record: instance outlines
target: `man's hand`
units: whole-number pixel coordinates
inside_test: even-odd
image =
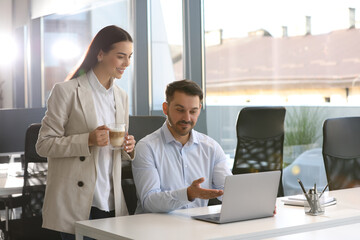
[[[104,125],[98,127],[93,131],[89,134],[89,138],[88,143],[89,146],[104,146],[108,145],[109,137],[109,131],[110,129]]]
[[[202,188],[201,189],[200,184],[204,182],[205,179],[204,178],[200,178],[196,180],[187,188],[187,193],[188,199],[189,201],[193,201],[195,198],[206,199],[211,199],[216,198],[222,195],[223,195],[223,190],[207,189]]]

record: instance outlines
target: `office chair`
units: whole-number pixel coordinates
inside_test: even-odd
[[[333,190],[356,187],[360,187],[360,117],[346,117],[344,118],[334,118],[325,120],[323,127],[323,147],[322,151],[326,174],[329,185],[329,189]]]
[[[234,174],[280,170],[282,177],[283,161],[284,124],[285,113],[286,111],[284,107],[245,107],[240,111],[236,125],[237,137],[237,144],[232,172]],[[281,176],[279,187],[278,196],[282,196],[284,195]]]
[[[27,240],[36,239],[40,240],[43,239],[60,239],[60,236],[57,232],[42,228],[42,208],[46,184],[47,159],[39,156],[36,151],[35,146],[40,128],[42,124],[36,123],[30,125],[26,131],[25,140],[24,163],[24,181],[22,195],[16,198],[16,202],[9,200],[11,201],[6,202],[10,208],[21,206],[22,211],[20,219],[13,219],[8,222],[8,230],[6,233],[7,237],[12,240],[19,239],[29,239]]]
[[[159,116],[129,116],[129,129],[128,131],[131,136],[132,134],[138,143],[142,138],[158,129],[162,126],[166,119],[165,117]],[[133,178],[132,170],[131,161],[122,161],[122,186],[125,199],[128,209],[130,215],[134,214],[137,206],[137,199],[136,190]]]
[[[31,124],[27,130],[25,138],[24,167],[24,178],[23,195],[29,199],[28,204],[23,205],[22,213],[23,217],[41,216],[43,201],[45,193],[46,182],[47,162],[47,158],[41,157],[37,154],[35,145],[36,145],[41,124],[37,123],[35,124]]]

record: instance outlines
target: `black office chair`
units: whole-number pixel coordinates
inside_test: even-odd
[[[42,228],[42,208],[46,184],[47,159],[39,156],[36,151],[35,145],[37,141],[39,130],[42,124],[36,123],[29,126],[26,132],[25,139],[24,164],[24,182],[22,194],[21,196],[7,202],[5,203],[11,208],[21,206],[22,211],[20,219],[14,219],[9,221],[7,236],[10,240],[21,239],[33,240],[50,239],[60,239],[60,236],[57,232]]]
[[[25,217],[41,216],[42,210],[43,201],[45,193],[46,182],[47,164],[47,158],[41,157],[37,154],[35,145],[36,145],[41,124],[37,123],[29,126],[27,130],[25,139],[24,166],[24,179],[23,196],[27,197],[30,200],[23,207],[22,212],[22,216]]]
[[[286,108],[282,107],[246,107],[241,110],[239,114],[236,126],[237,136],[237,144],[233,168],[232,170],[233,174],[239,174],[255,172],[262,172],[267,171],[280,170],[282,177],[283,161],[284,124]],[[284,196],[282,181],[280,177],[278,196]]]
[[[128,129],[129,134],[134,136],[134,137],[137,142],[141,140],[142,138],[158,129],[162,126],[166,119],[165,117],[159,116],[130,116],[129,121],[129,131]],[[127,205],[128,211],[130,215],[134,214],[137,206],[137,199],[136,190],[133,178],[131,163],[131,161],[122,161],[122,186],[125,199]]]
[[[329,189],[333,190],[356,187],[360,187],[360,117],[348,117],[344,118],[334,118],[325,120],[323,127],[323,157],[328,183],[329,181]]]

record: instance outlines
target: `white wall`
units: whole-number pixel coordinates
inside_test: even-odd
[[[31,19],[36,18],[47,15],[55,13],[61,13],[68,12],[69,10],[69,6],[71,6],[71,10],[74,11],[88,6],[91,4],[103,4],[115,1],[113,0],[31,0]]]
[[[5,108],[12,108],[13,103],[12,100],[12,67],[7,64],[0,64],[0,82],[4,81],[4,82],[1,86],[2,91],[3,95],[3,100],[2,107]],[[12,31],[12,1],[10,0],[1,0],[0,3],[0,35],[4,34],[9,35],[11,35]],[[3,57],[7,57],[5,56],[0,56]]]
[[[36,18],[55,13],[59,13],[68,11],[70,5],[72,10],[76,10],[90,6],[95,6],[105,4],[115,0],[37,0],[0,0],[0,35],[4,34],[12,36],[15,29],[20,27],[27,26],[29,27],[30,20]],[[14,90],[13,75],[13,71],[23,71],[23,67],[16,66],[12,66],[12,64],[0,64],[0,82],[5,81],[1,86],[3,94],[2,108],[14,108],[13,95]],[[32,30],[28,28],[28,30]]]
[[[24,26],[28,24],[30,20],[30,8],[29,10],[30,4],[30,0],[14,0],[13,3],[13,9],[14,7],[13,15],[14,13],[13,20],[13,29],[15,28]]]

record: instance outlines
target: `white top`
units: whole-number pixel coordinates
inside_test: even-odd
[[[227,239],[265,239],[297,233],[308,232],[313,232],[303,239],[315,239],[338,240],[340,234],[332,238],[322,237],[316,238],[317,231],[324,229],[329,230],[336,227],[349,226],[346,230],[351,231],[353,238],[339,238],[342,239],[359,239],[359,233],[358,224],[360,221],[360,187],[333,191],[327,193],[338,200],[336,205],[326,207],[324,215],[316,216],[306,215],[303,207],[290,206],[284,205],[281,198],[277,198],[277,214],[273,217],[223,224],[215,224],[192,219],[191,216],[220,212],[221,205],[207,207],[183,209],[174,211],[168,214],[151,213],[149,214],[142,214],[97,220],[88,220],[75,223],[76,233],[76,239],[82,239],[81,236],[86,236],[98,238],[103,240],[130,239],[149,239],[149,235],[153,239],[161,240],[164,239]],[[141,225],[141,231],[138,230]],[[345,237],[350,234],[344,234]]]
[[[109,146],[99,147],[99,153],[96,183],[92,206],[96,207],[101,210],[106,211],[110,211],[115,209],[113,188],[112,173],[113,164],[112,151]],[[92,90],[95,109],[97,118],[98,126],[105,125],[111,123],[115,123],[115,114],[116,112],[114,95],[113,88],[113,82],[108,90],[98,81],[98,80],[92,69],[87,74]]]

